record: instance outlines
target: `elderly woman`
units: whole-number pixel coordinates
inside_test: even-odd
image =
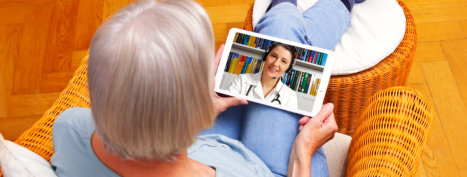
[[[54,155],[51,162],[58,176],[247,176],[272,176],[277,175],[253,152],[239,141],[217,134],[197,136],[201,130],[211,127],[216,114],[230,106],[246,102],[235,98],[221,98],[213,92],[214,78],[214,42],[211,24],[205,11],[195,2],[185,0],[156,2],[152,1],[143,1],[127,6],[99,28],[91,42],[88,70],[88,80],[91,105],[91,109],[81,108],[74,108],[64,111],[56,121],[53,130]],[[337,128],[332,111],[332,105],[325,105],[320,113],[312,119],[305,117],[300,120],[300,132],[296,138],[290,153],[290,159],[280,163],[288,163],[289,176],[310,176],[311,155],[324,143],[332,137]],[[276,148],[257,144],[266,151],[271,152]],[[220,55],[219,51],[216,57],[218,63]],[[272,153],[268,156],[276,156]]]

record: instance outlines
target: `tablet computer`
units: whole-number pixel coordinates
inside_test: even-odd
[[[311,116],[315,116],[321,108],[324,98],[330,77],[334,56],[332,51],[291,41],[257,33],[234,28],[232,28],[229,32],[221,59],[217,71],[215,79],[215,91],[227,95],[241,98],[258,103],[304,115]]]

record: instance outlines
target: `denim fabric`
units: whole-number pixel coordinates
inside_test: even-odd
[[[351,17],[349,12],[340,0],[320,0],[302,14],[292,3],[281,3],[270,10],[260,19],[254,30],[256,32],[292,41],[319,47],[331,50],[333,50],[350,24]]]
[[[284,2],[288,2],[296,6],[297,6],[297,0],[272,0],[270,5],[269,6],[266,11],[267,11],[279,4]]]
[[[239,106],[231,107],[226,110],[218,115],[212,128],[204,130],[199,133],[199,136],[203,135],[216,134],[220,134],[236,140],[240,140],[241,134],[241,132],[243,128],[245,111],[248,106],[249,105],[241,105],[243,106]]]
[[[217,117],[215,124],[212,128],[202,131],[199,135],[220,134],[238,140],[243,143],[246,147],[257,155],[268,167],[276,176],[287,176],[287,170],[289,157],[292,145],[298,132],[298,120],[303,116],[260,104],[251,102],[247,105],[233,107],[228,109]],[[312,172],[311,176],[329,176],[326,159],[322,148],[321,148],[313,154],[311,168]]]
[[[247,105],[230,108],[218,116],[215,124],[213,128],[201,132],[201,134],[221,134],[240,141],[248,148],[264,161],[265,164],[278,176],[286,176],[287,172],[288,160],[292,145],[298,132],[298,121],[301,116],[296,114],[251,102]],[[295,5],[287,2],[280,3],[269,10],[259,21],[254,30],[256,32],[292,41],[315,46],[326,49],[333,50],[348,27],[350,23],[350,13],[340,0],[320,0],[302,14]],[[312,157],[311,172],[311,176],[329,176],[324,152],[321,147]]]

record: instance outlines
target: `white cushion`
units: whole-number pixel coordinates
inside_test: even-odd
[[[345,175],[347,167],[347,160],[348,152],[351,141],[351,137],[347,135],[339,133],[336,133],[333,139],[332,139],[326,143],[322,146],[325,153],[329,172],[329,177],[345,177]]]
[[[403,10],[396,0],[366,0],[365,2],[355,5],[351,13],[351,21],[350,26],[341,39],[334,50],[336,54],[336,59],[333,66],[332,75],[343,75],[356,73],[372,67],[391,54],[395,50],[402,40],[405,34],[406,20]],[[254,5],[252,21],[254,27],[264,14],[271,1],[272,0],[256,0]],[[318,0],[298,0],[297,5],[302,12],[312,6]]]
[[[56,176],[48,161],[43,158],[30,150],[10,141],[4,139],[0,133],[0,163],[3,174],[6,177],[56,177]]]

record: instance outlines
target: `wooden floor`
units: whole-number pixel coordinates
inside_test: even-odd
[[[93,33],[104,19],[129,2],[128,1],[102,0],[0,0],[0,131],[7,139],[14,140],[37,119],[52,103],[71,77],[88,48]],[[467,108],[467,0],[405,0],[415,18],[418,35],[418,44],[415,59],[407,85],[421,91],[435,108],[435,116],[432,133],[423,157],[417,176],[467,176],[467,154],[464,150],[467,146]],[[228,29],[232,27],[242,27],[247,11],[253,0],[203,0],[199,2],[206,8],[212,20],[216,39],[216,46],[222,44],[226,37]]]

